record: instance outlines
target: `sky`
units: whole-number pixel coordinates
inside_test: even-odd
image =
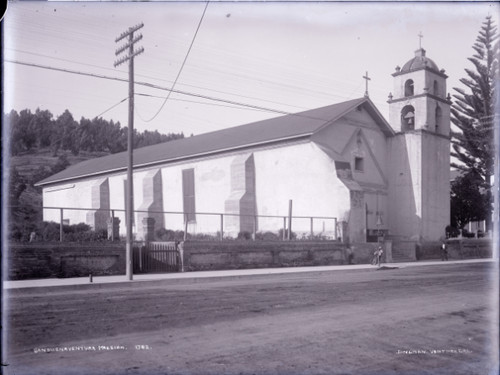
[[[498,25],[499,4],[495,3],[410,3],[236,2],[160,2],[10,2],[4,21],[4,111],[47,109],[56,117],[68,109],[76,119],[98,117],[128,125],[128,83],[21,65],[15,61],[128,80],[128,64],[113,67],[116,49],[125,43],[114,40],[131,26],[144,23],[139,32],[144,37],[136,45],[145,51],[135,58],[135,81],[153,84],[165,90],[135,84],[134,126],[138,131],[155,130],[164,133],[198,134],[279,116],[280,112],[295,113],[364,96],[366,82],[362,77],[368,72],[370,79],[368,89],[370,98],[388,120],[388,95],[393,89],[393,72],[411,59],[420,42],[427,54],[448,76],[448,92],[453,93],[453,87],[464,87],[458,80],[466,75],[463,69],[473,67],[467,59],[473,54],[472,46],[486,17],[490,14]],[[228,100],[260,108],[248,108],[227,103]],[[175,89],[188,94],[173,93],[165,100],[175,81]],[[225,101],[207,100],[199,96],[207,96]]]

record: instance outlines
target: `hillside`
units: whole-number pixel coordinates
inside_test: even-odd
[[[61,156],[65,157],[70,165],[76,164],[86,160],[103,156],[110,154],[109,152],[89,152],[83,151],[78,155],[74,155],[70,152],[59,152],[58,156],[53,156],[53,152],[48,147],[40,150],[35,150],[28,152],[23,152],[16,156],[11,156],[10,161],[10,168],[15,168],[22,176],[27,178],[31,181],[42,169],[50,170],[61,160]]]
[[[31,150],[11,157],[8,166],[10,174],[9,193],[9,197],[8,202],[3,202],[10,207],[9,230],[10,238],[16,240],[28,240],[30,231],[36,231],[37,226],[42,222],[42,189],[34,186],[35,183],[52,174],[71,165],[90,159],[110,154],[106,152],[82,152],[76,156],[68,152],[59,152],[59,156],[53,156],[53,151],[48,148],[38,150]]]
[[[11,172],[8,184],[9,191],[8,198],[4,198],[4,204],[9,207],[9,239],[20,241],[28,240],[31,232],[39,230],[42,224],[42,193],[40,188],[35,188],[34,184],[49,176],[61,171],[71,165],[90,159],[127,150],[127,127],[122,128],[120,123],[97,118],[87,119],[83,117],[78,121],[74,120],[69,109],[55,119],[50,111],[37,109],[35,112],[25,109],[18,112],[14,110],[3,116],[5,126],[9,128],[10,143],[9,152],[11,156],[8,165],[3,165]],[[161,134],[156,130],[139,132],[134,129],[134,149],[185,137],[182,133]]]

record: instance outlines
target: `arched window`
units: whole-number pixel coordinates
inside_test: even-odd
[[[439,95],[439,86],[437,80],[434,80],[433,87],[433,94],[437,96]]]
[[[410,79],[405,82],[405,97],[412,96],[414,95],[414,84],[413,80]]]
[[[401,130],[403,131],[414,130],[415,128],[415,110],[413,106],[409,105],[407,105],[402,109],[401,114]]]
[[[437,132],[439,132],[442,120],[442,111],[440,107],[438,106],[436,106],[435,113],[435,125],[436,123],[435,130]]]

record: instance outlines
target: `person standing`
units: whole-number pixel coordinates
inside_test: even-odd
[[[379,246],[377,250],[377,266],[380,267],[381,265],[381,260],[383,253],[383,251],[382,246]]]
[[[442,261],[448,261],[448,251],[446,243],[443,241],[441,245],[441,257]]]

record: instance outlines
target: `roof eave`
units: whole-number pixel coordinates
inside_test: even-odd
[[[372,114],[384,133],[385,134],[389,136],[392,136],[396,134],[394,130],[383,116],[379,111],[372,101],[367,97],[365,102],[363,103],[368,103],[368,108],[371,110]]]
[[[360,98],[359,101],[354,102],[351,106],[347,107],[344,111],[338,114],[334,117],[325,122],[324,124],[317,129],[316,129],[314,133],[320,132],[323,129],[327,127],[337,120],[341,118],[351,111],[355,108],[365,103],[367,98],[365,96],[364,98]]]
[[[262,146],[306,138],[310,137],[314,133],[312,132],[271,140],[242,145],[218,150],[210,151],[178,157],[158,160],[151,162],[139,164],[134,164],[134,169],[144,168],[156,165],[182,161],[207,156],[211,156],[254,147]],[[70,181],[76,180],[124,171],[128,168],[125,166],[115,168],[97,172],[84,174],[53,180],[43,180],[33,185],[43,187],[57,184],[62,182],[66,183]]]

